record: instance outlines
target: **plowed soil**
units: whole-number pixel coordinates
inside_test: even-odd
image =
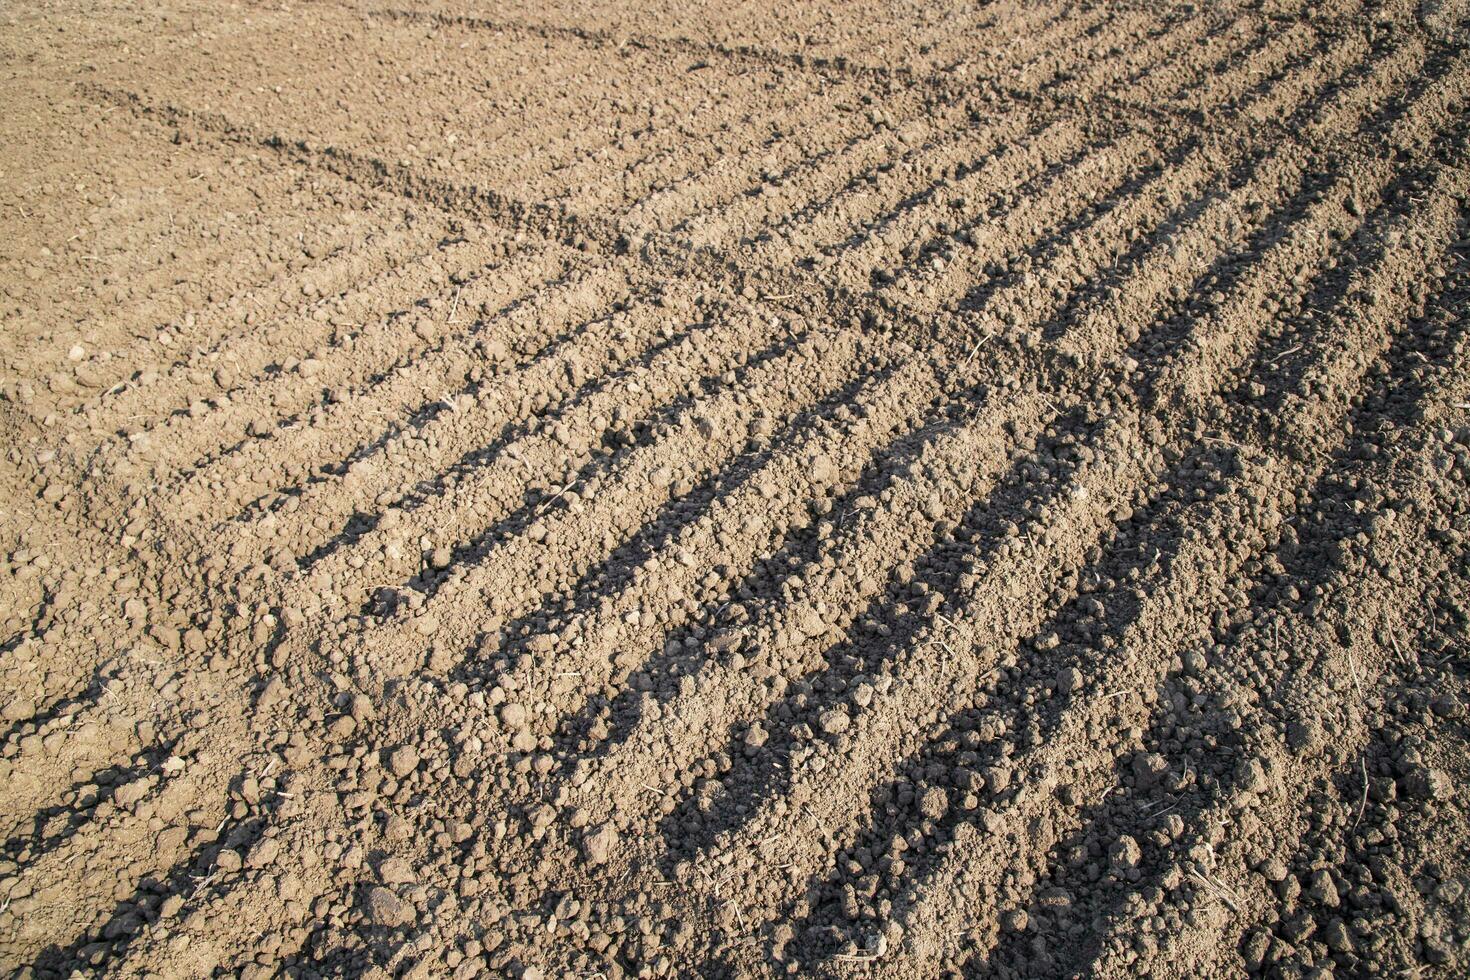
[[[1173,3],[502,0],[436,3],[58,0],[0,7],[0,968],[16,977],[1239,977],[1462,977],[1470,967],[1470,28],[1463,0]]]

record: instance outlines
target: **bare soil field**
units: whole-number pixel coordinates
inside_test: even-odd
[[[1148,2],[409,1],[18,0],[0,8],[0,970],[14,977],[1180,977],[1461,977],[1470,967],[1470,31],[1463,0]]]

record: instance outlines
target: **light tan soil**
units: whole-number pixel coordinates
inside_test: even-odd
[[[0,725],[0,968],[19,977],[435,977],[1464,976],[1470,956],[1470,26],[1457,2],[729,2],[235,3],[63,0],[0,7]]]

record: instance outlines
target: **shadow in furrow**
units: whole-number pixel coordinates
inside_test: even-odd
[[[720,754],[732,761],[716,779],[699,779],[691,791],[660,824],[669,865],[709,849],[720,835],[736,832],[768,801],[789,795],[795,774],[790,759],[803,740],[795,731],[819,731],[822,712],[848,698],[845,676],[874,675],[909,649],[916,637],[934,625],[938,613],[954,615],[957,597],[964,594],[959,581],[979,565],[994,560],[998,546],[1011,539],[1012,520],[1039,498],[1052,499],[1066,487],[1076,471],[1075,460],[1064,464],[1058,454],[1063,446],[1054,440],[1015,460],[990,494],[974,501],[958,520],[952,539],[939,541],[925,553],[895,569],[884,592],[867,605],[841,640],[822,652],[826,664],[793,683],[794,692],[774,703],[757,722],[771,737],[759,750],[747,749],[742,732],[731,731]],[[1054,420],[1053,425],[1074,433],[1079,416]],[[1040,466],[1031,461],[1036,455],[1056,460],[1056,466]],[[944,604],[928,609],[935,596]]]
[[[1031,690],[1015,691],[1014,677],[1007,686],[1010,700],[1018,704],[1045,703],[1049,701],[1051,679],[1057,676],[1052,664],[1048,662],[1030,664]],[[1017,731],[1020,722],[1025,722],[1030,730],[1023,734],[1023,740],[1033,745],[1041,745],[1055,728],[1059,712],[1048,715],[1042,712],[1028,720],[1025,709],[1017,709],[1012,718],[1002,722],[1001,730]],[[1120,602],[1110,602],[1104,607],[1110,615],[1106,635],[1117,636],[1136,616],[1140,604],[1138,595],[1130,590],[1124,592]],[[1149,564],[1156,562],[1161,553],[1173,554],[1190,530],[1188,522],[1178,523],[1176,518],[1176,523],[1165,532],[1168,536],[1168,544],[1160,546],[1161,535],[1156,532],[1152,545],[1156,555]],[[1310,298],[1330,301],[1342,292],[1342,284],[1350,279],[1350,273],[1346,271],[1337,277],[1328,276],[1318,281],[1316,290]],[[1049,628],[1043,628],[1037,635],[1052,632],[1063,633],[1071,625],[1074,638],[1076,634],[1075,622],[1080,618],[1063,609],[1057,614]],[[1074,649],[1078,650],[1079,663],[1085,663],[1086,655],[1095,655],[1098,636],[1084,633],[1077,639],[1081,642]],[[881,805],[891,805],[894,801],[903,802],[901,793],[892,788],[885,794],[881,793],[875,798],[873,812],[877,812]],[[839,896],[829,887],[822,894],[828,904],[845,904],[850,912],[851,895]],[[887,827],[880,829],[871,828],[858,839],[880,843],[885,838]],[[935,771],[926,762],[909,767],[921,775]],[[915,894],[919,889],[920,881],[906,885],[907,894]],[[1381,210],[1392,214],[1392,194]],[[1213,484],[1202,488],[1208,496],[1218,493]],[[971,769],[983,767],[986,761],[980,758]],[[1371,236],[1359,235],[1355,241],[1360,244]],[[1212,450],[1197,450],[1195,454],[1207,454]],[[1198,470],[1185,470],[1192,476],[1197,475]],[[919,777],[916,782],[922,783],[932,781]],[[1081,596],[1075,601],[1080,604],[1087,601]],[[952,755],[958,743],[948,748]],[[1203,499],[1197,492],[1193,499]],[[944,742],[939,742],[940,748],[945,748]],[[1216,631],[1221,627],[1217,619]],[[837,865],[842,867],[842,856]],[[1374,250],[1366,249],[1371,256]],[[1050,658],[1036,658],[1044,661]],[[905,832],[901,827],[900,836]]]
[[[211,884],[219,873],[211,870],[215,856],[226,846],[243,852],[259,838],[272,819],[274,805],[262,802],[259,807],[241,819],[227,819],[216,833],[203,833],[188,853],[160,876],[144,876],[129,896],[118,901],[101,925],[84,932],[68,944],[55,943],[42,950],[30,967],[39,976],[70,976],[74,970],[96,969],[124,954],[146,927],[158,919],[158,908],[164,898],[176,895],[186,900],[198,890]]]
[[[890,367],[849,382],[810,409],[788,419],[763,447],[740,455],[733,463],[707,476],[688,493],[669,500],[632,537],[586,573],[566,592],[571,602],[551,611],[551,601],[505,625],[501,633],[513,639],[502,655],[510,664],[527,655],[526,642],[535,633],[553,631],[598,606],[607,597],[617,595],[634,584],[636,572],[654,555],[665,552],[684,529],[694,525],[718,501],[729,498],[762,469],[768,461],[794,449],[810,426],[829,417],[834,410],[850,403],[859,392],[880,383],[895,370]],[[452,678],[488,682],[495,674],[494,666],[475,659],[468,651]]]
[[[1466,335],[1467,323],[1463,313],[1451,329],[1435,329],[1421,318],[1397,334],[1392,344],[1365,377],[1364,391],[1343,425],[1354,436],[1334,453],[1332,463],[1304,493],[1279,543],[1267,553],[1276,565],[1262,562],[1263,570],[1248,582],[1246,603],[1251,615],[1237,619],[1256,623],[1256,633],[1274,616],[1317,616],[1319,600],[1295,593],[1328,583],[1347,569],[1340,543],[1370,529],[1380,511],[1373,507],[1355,515],[1329,506],[1342,498],[1365,461],[1382,458],[1382,448],[1396,441],[1402,425],[1412,425],[1431,395],[1432,374],[1451,371],[1455,351]],[[1160,828],[1156,821],[1172,811],[1180,816],[1189,835],[1165,849],[1145,847],[1139,871],[1093,907],[1086,921],[1119,917],[1130,893],[1155,882],[1201,834],[1190,818],[1232,793],[1232,771],[1239,758],[1227,748],[1213,748],[1189,755],[1189,766],[1171,765],[1174,775],[1204,768],[1213,776],[1214,784],[1203,789],[1193,785],[1167,808],[1140,815],[1137,827],[1121,826],[1141,843]],[[995,953],[966,967],[967,976],[999,975],[1008,967],[1025,971],[1028,963],[1022,938],[1013,936],[1002,942]],[[1053,959],[1044,973],[1066,977],[1083,971],[1100,953],[1101,937],[1090,931],[1078,938],[1071,955]],[[1097,877],[1088,872],[1086,882],[1073,882],[1079,870],[1055,863],[1042,880],[1063,889],[1070,884],[1097,893]],[[1252,660],[1241,647],[1246,642],[1236,629],[1216,629],[1214,640],[1236,646],[1237,654],[1218,657],[1220,663],[1246,663]],[[1467,292],[1462,282],[1457,293],[1449,288],[1434,297],[1435,309],[1464,309]],[[1196,719],[1229,717],[1223,706],[1192,703],[1186,708]],[[1217,746],[1239,746],[1244,735],[1225,727],[1211,733]],[[1173,728],[1167,728],[1149,749],[1169,756],[1170,741],[1183,737]],[[1095,818],[1084,822],[1090,852],[1097,854]],[[1279,688],[1292,673],[1288,666],[1270,685]],[[1291,583],[1291,594],[1278,587],[1281,582]],[[1426,364],[1439,366],[1438,371],[1421,369]],[[1184,709],[1176,703],[1172,711],[1178,716]]]
[[[558,739],[573,750],[569,755],[570,763],[602,757],[634,733],[647,712],[675,696],[676,686],[659,685],[657,678],[693,675],[712,655],[700,641],[710,623],[727,623],[723,613],[730,604],[718,595],[702,603],[684,625],[669,631],[659,652],[646,656],[631,672],[648,683],[627,687],[612,698],[594,697],[581,712],[565,721]],[[725,592],[739,597],[742,606],[776,607],[783,603],[783,589],[793,568],[807,569],[829,549],[814,523],[803,523],[788,530],[778,546]],[[831,500],[830,511],[840,523],[856,512],[859,499],[877,494],[957,421],[951,417],[942,417],[874,452],[856,482]],[[611,734],[586,749],[584,741],[586,731],[603,715],[610,715],[614,722]],[[762,612],[747,613],[747,619],[758,618]]]
[[[869,797],[868,818],[847,847],[834,856],[834,869],[854,860],[872,876],[863,886],[881,887],[883,870],[874,855],[888,854],[893,840],[904,838],[902,865],[888,864],[889,889],[897,896],[918,894],[938,863],[941,846],[953,840],[958,826],[979,821],[990,807],[1007,801],[1017,790],[992,791],[987,807],[969,800],[972,775],[1007,766],[1013,741],[1029,749],[1048,743],[1075,700],[1097,696],[1084,686],[1075,697],[1058,693],[1055,681],[1063,668],[1076,667],[1087,677],[1098,659],[1114,656],[1115,643],[1140,616],[1144,601],[1127,587],[1104,603],[1080,589],[1019,645],[1023,648],[1054,633],[1062,640],[1048,652],[1039,647],[1030,658],[1006,656],[996,680],[977,693],[970,708],[954,713],[943,731],[902,764],[900,777],[876,788]],[[1177,554],[1192,526],[1179,502],[1215,499],[1222,492],[1219,474],[1235,467],[1233,453],[1199,445],[1151,489],[1146,504],[1099,542],[1100,555],[1078,576],[1078,582],[1168,580]],[[802,962],[842,952],[831,940],[845,936],[851,906],[842,878],[825,872],[808,883],[811,909],[798,933]],[[943,815],[936,819],[914,788],[926,785],[952,785]],[[896,901],[891,913],[903,921],[903,906]]]
[[[431,598],[456,569],[473,567],[483,561],[495,546],[521,533],[542,516],[565,508],[566,504],[554,495],[533,495],[522,506],[465,542],[454,547],[449,565],[443,568],[426,570],[403,583],[403,589],[414,589]],[[582,466],[570,481],[574,485],[613,470],[634,451],[652,445],[657,430],[679,418],[702,395],[708,396],[728,386],[719,379],[723,371],[703,378],[693,390],[679,396],[659,409],[656,414],[646,420],[640,437],[606,455],[593,458]],[[737,373],[739,377],[794,350],[812,334],[810,330],[802,330],[780,338],[750,358]]]
[[[37,731],[64,714],[97,704],[103,695],[106,684],[116,674],[116,665],[109,662],[97,668],[84,686],[70,694],[61,697],[30,717],[12,723],[0,737],[0,744],[6,744],[30,732]]]
[[[409,411],[402,420],[392,422],[371,440],[358,446],[337,462],[320,467],[320,472],[290,485],[262,494],[242,507],[228,520],[238,522],[257,520],[266,513],[280,509],[289,499],[301,497],[308,486],[327,481],[329,477],[342,477],[354,463],[373,458],[406,434],[418,432],[448,409],[447,397],[474,396],[490,383],[533,368],[549,360],[608,318],[593,317],[572,330],[552,338],[528,357],[510,366],[502,376],[480,381],[465,380],[457,390],[433,401],[423,403]],[[452,345],[467,345],[471,339],[487,331],[488,325],[511,314],[537,294],[528,293],[489,315],[478,319],[465,331],[439,340],[436,344],[369,376],[352,396],[368,393],[400,371],[411,369],[425,357],[446,351]],[[185,476],[240,450],[249,439],[241,441],[202,464],[185,471]],[[277,422],[277,431],[305,423],[300,412]],[[572,281],[570,273],[545,285],[543,289],[553,289]],[[428,298],[423,298],[415,307],[427,309]],[[389,318],[400,319],[409,313],[405,310]]]
[[[1076,828],[1060,836],[1048,855],[1033,855],[1040,866],[1026,869],[1036,882],[1012,902],[1025,916],[1023,928],[1005,928],[992,948],[971,958],[962,968],[964,977],[1064,977],[1082,975],[1091,958],[1076,954],[1094,941],[1093,921],[1115,910],[1157,877],[1164,857],[1173,854],[1171,814],[1186,823],[1206,806],[1202,777],[1213,787],[1229,781],[1240,739],[1225,733],[1215,745],[1219,751],[1203,767],[1199,759],[1183,755],[1177,739],[1177,717],[1186,711],[1192,716],[1227,710],[1207,691],[1184,709],[1164,697],[1166,687],[1181,676],[1175,671],[1158,683],[1136,752],[1123,752],[1115,757],[1105,797],[1071,812],[1068,822]],[[1140,847],[1138,863],[1131,867],[1111,867],[1112,848],[1125,835]],[[1146,754],[1167,762],[1167,772],[1141,780],[1133,761]],[[1061,944],[1041,938],[1064,934],[1072,941]],[[1058,800],[1059,811],[1068,805]]]
[[[418,482],[409,490],[375,513],[353,513],[340,532],[297,561],[300,568],[309,569],[323,558],[375,528],[386,512],[393,511],[413,512],[434,499],[444,496],[452,486],[470,474],[496,461],[507,447],[532,434],[546,431],[630,371],[648,367],[660,354],[675,347],[699,331],[715,329],[719,324],[712,321],[703,321],[691,325],[641,352],[633,361],[612,366],[607,373],[588,380],[557,404],[526,419],[506,422],[491,441],[464,453],[452,464],[428,478]],[[471,395],[486,386],[485,381],[466,388]],[[444,401],[434,404],[440,411],[446,408]],[[342,471],[348,467],[353,460],[343,464]]]
[[[1177,144],[1159,161],[1151,162],[1040,238],[1033,241],[1006,259],[1003,272],[992,276],[982,285],[971,289],[958,304],[959,309],[982,313],[996,292],[1020,283],[1033,264],[1052,261],[1081,234],[1149,185],[1176,168],[1198,145],[1198,140],[1191,138]],[[1207,203],[1207,195],[1180,207],[1170,214],[1161,225],[1139,236],[1119,263],[1127,268],[1154,243],[1159,241],[1180,225],[1186,215],[1192,214]],[[1088,276],[1087,285],[1098,290],[1106,288],[1107,273],[1103,273],[1103,281]],[[1053,338],[1057,330],[1049,325],[1043,328],[1043,337]],[[1064,304],[1071,305],[1071,297]]]
[[[59,796],[72,802],[42,808],[26,821],[30,826],[30,831],[14,834],[0,845],[0,852],[21,867],[36,857],[55,848],[75,835],[95,818],[99,807],[112,800],[118,790],[153,771],[166,756],[167,747],[148,751],[141,762],[104,767],[81,781],[74,782]]]

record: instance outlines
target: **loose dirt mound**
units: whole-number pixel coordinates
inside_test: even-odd
[[[22,977],[368,976],[1459,976],[1470,967],[1470,110],[1470,40],[1463,3],[902,3],[503,2],[425,7],[59,1],[3,11],[0,400],[7,465],[0,469],[0,965]]]

